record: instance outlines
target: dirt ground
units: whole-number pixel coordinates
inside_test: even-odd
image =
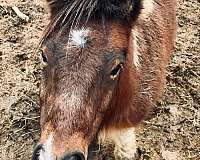
[[[48,22],[47,8],[45,7],[45,3],[38,0],[10,0],[4,1],[0,0],[0,160],[25,160],[30,159],[33,149],[39,137],[39,108],[37,101],[41,71],[43,65],[40,55],[36,50],[39,39],[45,26]],[[178,32],[175,52],[172,60],[168,68],[167,80],[168,80],[165,94],[162,101],[158,103],[158,108],[154,111],[152,120],[147,120],[142,124],[138,130],[137,137],[139,151],[142,155],[141,159],[162,160],[200,160],[200,40],[200,0],[179,0],[179,7],[177,15],[178,19]],[[11,7],[15,5],[25,14],[29,17],[28,22],[21,20],[15,13]]]

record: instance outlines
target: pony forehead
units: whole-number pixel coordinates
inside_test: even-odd
[[[88,21],[98,20],[103,21],[108,21],[114,19],[119,20],[131,20],[131,21],[137,17],[141,8],[141,1],[143,0],[80,0],[48,0],[51,11],[51,20],[42,38],[41,43],[47,38],[48,38],[51,33],[56,30],[61,31],[64,29],[68,29],[70,30],[74,28],[79,27],[86,26]],[[58,11],[59,9],[59,12],[55,12]]]

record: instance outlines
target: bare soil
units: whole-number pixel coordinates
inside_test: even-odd
[[[48,13],[45,3],[37,0],[8,0],[4,1],[0,0],[0,5],[0,160],[26,160],[31,158],[32,151],[39,138],[39,108],[37,101],[41,71],[43,66],[40,53],[36,49],[43,30],[48,22]],[[146,120],[139,128],[137,133],[138,151],[142,154],[141,159],[162,160],[200,160],[200,40],[200,0],[179,0],[179,5],[177,14],[178,24],[178,32],[175,52],[171,62],[168,68],[167,81],[167,86],[162,101],[158,102],[158,108],[153,112],[153,116],[150,120]],[[15,13],[11,7],[15,5],[25,14],[30,18],[28,22],[21,20]]]

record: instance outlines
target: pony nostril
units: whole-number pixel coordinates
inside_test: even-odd
[[[85,159],[84,155],[80,152],[75,152],[71,154],[65,156],[63,160],[85,160]]]
[[[78,156],[73,156],[68,159],[70,160],[82,160],[82,158]]]
[[[43,151],[44,151],[43,145],[41,144],[37,145],[37,146],[34,151],[32,156],[32,160],[39,160],[40,152]]]

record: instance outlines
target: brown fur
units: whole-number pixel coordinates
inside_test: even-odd
[[[155,0],[152,12],[146,18],[143,14],[138,14],[137,19],[109,18],[104,17],[95,19],[88,19],[86,27],[91,28],[92,33],[89,33],[88,40],[84,47],[75,47],[67,48],[71,28],[64,25],[64,29],[61,23],[56,14],[60,15],[62,7],[51,6],[52,14],[52,20],[49,25],[57,25],[48,28],[42,42],[46,48],[44,52],[48,60],[48,65],[44,72],[45,77],[41,90],[40,98],[41,108],[41,126],[42,130],[40,143],[44,143],[51,131],[55,141],[53,144],[53,151],[57,158],[61,158],[65,155],[78,149],[87,156],[87,149],[89,145],[101,129],[109,130],[127,128],[135,126],[142,121],[161,96],[165,85],[165,72],[174,44],[176,27],[175,16],[175,0]],[[109,79],[109,75],[111,70],[116,67],[116,63],[122,61],[121,57],[125,57],[122,71],[116,81]],[[133,60],[138,52],[140,55],[140,66],[135,66]],[[72,96],[81,97],[81,105],[74,100]],[[143,13],[146,8],[141,8],[139,12]],[[137,46],[132,42],[137,40]],[[78,28],[83,27],[78,24]],[[136,33],[138,37],[135,37]]]

